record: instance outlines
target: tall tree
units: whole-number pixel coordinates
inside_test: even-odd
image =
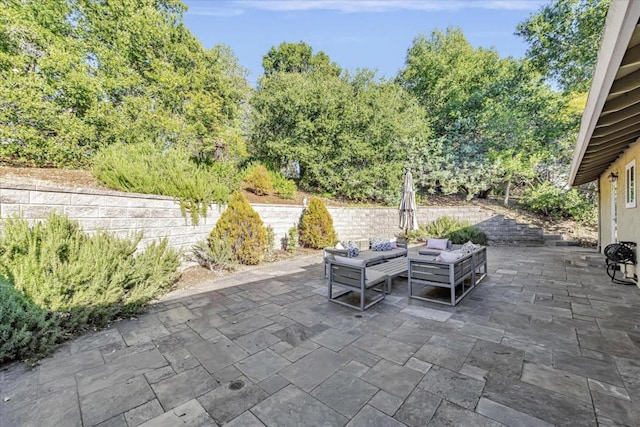
[[[541,81],[538,74],[524,61],[501,57],[493,50],[472,47],[459,29],[449,28],[446,32],[434,31],[429,38],[418,36],[408,51],[405,68],[399,74],[398,81],[418,98],[432,121],[435,136],[440,142],[444,160],[437,168],[416,174],[416,180],[421,186],[437,187],[446,192],[463,191],[470,197],[477,195],[483,196],[493,187],[504,184],[509,188],[512,182],[533,174],[537,166],[564,136],[564,122],[556,120],[555,116],[562,107],[563,100]]]
[[[88,0],[27,0],[0,2],[0,77],[6,82],[0,88],[0,98],[8,101],[0,111],[0,158],[5,161],[41,164],[76,165],[85,163],[101,147],[118,142],[131,143],[151,141],[162,147],[181,146],[188,148],[196,157],[214,159],[229,157],[244,151],[240,128],[241,103],[249,88],[242,70],[231,52],[223,46],[208,50],[181,24],[185,7],[179,0],[146,0],[103,2]]]
[[[556,0],[543,6],[541,10],[517,26],[516,35],[521,36],[529,45],[527,55],[538,70],[559,85],[565,92],[586,92],[589,88],[607,13],[610,0]]]
[[[301,41],[298,43],[291,43],[283,42],[277,48],[273,46],[263,58],[263,67],[265,75],[269,75],[275,72],[296,72],[300,73],[313,72],[317,72],[337,77],[341,72],[341,68],[330,60],[329,56],[322,51],[314,54],[311,46]]]
[[[376,79],[373,73],[363,69],[351,77],[348,73],[340,77],[320,71],[306,73],[292,72],[274,72],[262,77],[258,89],[252,98],[252,147],[254,156],[279,168],[285,168],[293,162],[300,166],[299,185],[308,190],[352,200],[376,200],[390,203],[397,201],[404,168],[409,165],[409,159],[423,159],[425,153],[419,149],[428,144],[430,129],[424,113],[414,98],[395,83]]]

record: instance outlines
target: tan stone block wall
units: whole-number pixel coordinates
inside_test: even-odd
[[[207,216],[196,225],[191,224],[191,220],[182,216],[178,202],[169,197],[88,189],[69,189],[0,183],[0,218],[6,218],[16,213],[32,221],[41,220],[54,210],[80,222],[85,230],[91,232],[100,228],[112,231],[123,237],[138,230],[144,231],[143,245],[162,237],[167,237],[172,247],[187,249],[192,245],[207,238],[225,207],[216,205],[209,208]],[[372,237],[391,237],[400,234],[398,208],[351,208],[329,207],[339,239],[344,240],[368,239]],[[273,227],[275,238],[274,246],[280,248],[290,229],[298,223],[303,210],[303,206],[252,204],[267,226]],[[444,215],[495,229],[493,222],[496,217],[491,213],[474,206],[453,207],[423,207],[418,210],[418,224],[425,224]]]

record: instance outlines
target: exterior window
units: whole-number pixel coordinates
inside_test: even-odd
[[[625,206],[628,208],[634,208],[637,206],[636,197],[636,175],[635,160],[626,165],[625,182]]]

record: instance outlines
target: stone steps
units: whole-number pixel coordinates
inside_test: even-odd
[[[487,235],[490,245],[503,246],[513,245],[532,246],[540,246],[544,245],[544,232],[542,228],[525,223],[521,223],[514,219],[508,218],[501,214],[492,216],[488,219],[476,223],[476,227],[482,230]]]

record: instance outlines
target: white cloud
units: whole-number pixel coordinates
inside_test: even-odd
[[[444,10],[479,9],[524,10],[536,10],[545,2],[537,0],[238,0],[233,2],[236,7],[280,11],[332,10],[346,13],[365,12],[383,12],[403,10],[430,11]]]
[[[190,15],[201,16],[238,16],[243,14],[244,10],[240,8],[235,7],[231,8],[219,7],[210,7],[204,6],[205,2],[189,2],[188,5],[188,9],[186,13]],[[189,4],[202,4],[202,6],[190,7]]]

